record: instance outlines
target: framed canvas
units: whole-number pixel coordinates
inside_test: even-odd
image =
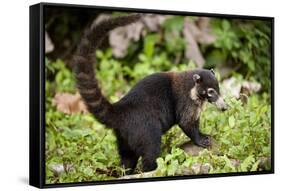
[[[121,8],[63,4],[41,3],[30,7],[30,184],[40,188],[134,182],[250,175],[274,173],[274,25],[274,18],[268,17],[186,12],[176,11]]]

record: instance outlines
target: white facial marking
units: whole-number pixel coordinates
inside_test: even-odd
[[[191,99],[195,101],[199,99],[197,95],[197,89],[195,85],[191,90],[190,95]]]
[[[201,109],[202,108],[198,107],[196,112],[195,117],[196,121],[200,116],[201,114]]]
[[[198,96],[197,87],[196,84],[190,91],[190,97],[194,102],[196,104],[200,106],[204,101],[205,100],[201,100]]]

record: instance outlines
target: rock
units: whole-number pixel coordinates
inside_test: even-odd
[[[132,179],[141,178],[145,178],[154,177],[154,175],[156,171],[154,170],[155,171],[151,171],[138,174],[126,175],[125,176],[118,178],[121,179]]]
[[[191,168],[186,168],[182,170],[182,174],[185,175],[193,175],[193,172]]]
[[[59,176],[61,173],[65,172],[64,165],[62,164],[53,164],[55,165],[51,165],[50,168],[52,172],[53,172],[55,176]]]
[[[205,149],[211,150],[214,154],[219,154],[218,145],[216,141],[211,137],[210,136],[211,142],[211,146],[210,146],[207,148],[200,147],[196,145],[191,141],[189,141],[181,145],[180,148],[184,150],[187,154],[194,156],[198,156],[200,152],[204,150]]]
[[[200,174],[201,168],[201,164],[197,163],[196,163],[191,166],[191,167],[193,174]]]
[[[195,156],[199,155],[199,152],[203,151],[205,149],[202,147],[197,146],[190,141],[188,142],[183,144],[181,147],[186,153],[190,155]]]
[[[204,164],[202,164],[200,170],[200,174],[208,174],[210,169],[210,164],[206,163]]]
[[[54,164],[50,166],[51,171],[55,174],[54,175],[58,177],[58,176],[64,172],[70,172],[74,170],[74,166],[71,164],[64,164],[66,165],[62,164]]]
[[[240,80],[234,77],[232,77],[223,81],[221,86],[223,87],[222,90],[222,95],[225,95],[229,93],[233,96],[239,99],[241,94],[243,95],[247,95],[248,96],[261,90],[261,86],[262,85],[256,82],[248,81],[244,80]],[[241,98],[244,99],[244,98],[245,97]]]

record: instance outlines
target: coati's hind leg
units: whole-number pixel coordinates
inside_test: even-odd
[[[143,171],[146,172],[151,171],[156,169],[157,167],[156,159],[160,156],[161,150],[161,132],[155,131],[152,134],[151,132],[149,136],[148,134],[144,143],[143,151],[142,156],[142,161]]]
[[[122,138],[118,137],[118,146],[119,154],[121,158],[121,163],[126,170],[126,174],[132,174],[134,171],[136,167],[138,160],[139,156],[138,156],[130,149],[128,145]]]
[[[188,121],[185,125],[185,123],[180,124],[181,129],[182,129],[189,138],[197,145],[205,148],[211,145],[211,140],[210,136],[206,135],[205,135],[199,131],[199,119],[195,120],[197,121]]]
[[[126,174],[132,174],[134,171],[136,167],[138,160],[139,157],[132,152],[133,151],[128,150],[128,151],[122,153],[121,156],[121,162],[124,167],[126,170]]]

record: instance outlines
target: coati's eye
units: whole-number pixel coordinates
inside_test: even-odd
[[[208,96],[212,97],[216,92],[213,88],[208,88],[207,93],[208,91]]]

